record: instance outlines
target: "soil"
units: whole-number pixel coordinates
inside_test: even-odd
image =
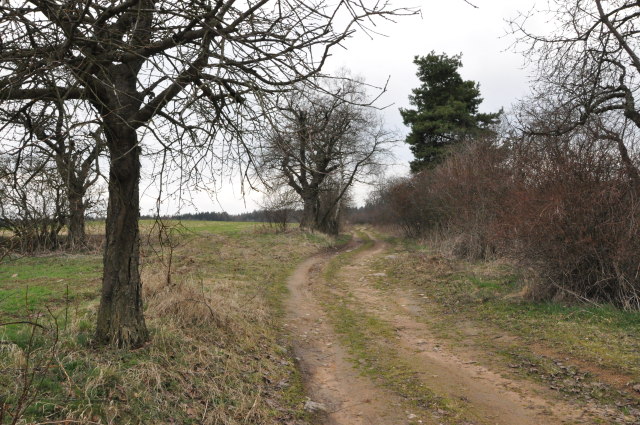
[[[321,422],[329,424],[371,425],[402,424],[406,417],[394,407],[401,405],[401,401],[358,373],[348,359],[344,349],[340,344],[319,303],[314,296],[314,286],[321,284],[320,271],[328,260],[327,256],[311,258],[297,268],[289,281],[290,297],[288,304],[288,315],[287,326],[293,335],[294,353],[304,376],[307,392],[314,403],[320,403],[323,408],[317,414],[322,417]]]
[[[337,277],[366,312],[393,326],[398,337],[394,347],[398,355],[430,390],[441,396],[457,401],[464,407],[465,420],[456,424],[519,425],[603,423],[595,408],[582,404],[571,404],[544,386],[508,373],[508,366],[482,355],[482,347],[474,345],[473,338],[465,340],[465,344],[450,344],[437,338],[420,306],[422,295],[402,288],[380,291],[374,284],[376,274],[371,263],[385,253],[385,245],[370,235],[375,242],[372,248],[360,252],[349,260],[349,264],[339,270]],[[319,423],[344,425],[441,424],[438,415],[407,409],[402,396],[382,387],[378,381],[360,373],[330,323],[319,299],[325,284],[321,272],[331,258],[330,254],[310,258],[296,270],[289,280],[290,297],[287,310],[287,326],[290,332],[296,358],[303,374],[310,401],[308,408],[316,411]],[[482,332],[471,323],[464,323],[465,333],[472,335]]]

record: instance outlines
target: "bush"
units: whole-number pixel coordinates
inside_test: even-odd
[[[575,132],[562,137],[539,137],[511,139],[509,143],[486,140],[475,141],[456,150],[439,166],[408,178],[391,182],[375,195],[375,203],[378,207],[381,222],[392,223],[401,228],[407,236],[419,238],[436,234],[440,243],[457,256],[475,259],[498,255],[516,260],[531,271],[529,293],[535,299],[571,298],[599,303],[610,303],[629,310],[640,310],[640,204],[638,188],[613,149],[601,140],[585,132]]]
[[[15,169],[16,165],[10,162],[5,158],[0,158],[0,218],[3,228],[8,230],[8,240],[3,241],[2,245],[8,252],[13,250],[23,253],[32,253],[38,251],[56,249],[60,244],[60,232],[64,226],[68,208],[64,186],[55,169],[45,162],[30,164],[21,168]]]
[[[497,221],[494,236],[505,248],[506,253],[511,254],[535,270],[537,277],[530,288],[532,296],[538,299],[571,298],[611,303],[626,309],[640,310],[640,277],[637,273],[640,262],[640,213],[636,188],[615,154],[592,138],[556,138],[546,137],[524,143],[511,153],[513,181],[509,203],[504,205]]]
[[[460,147],[455,151],[438,167],[424,171],[409,178],[392,181],[385,186],[376,194],[378,211],[385,211],[380,221],[398,225],[408,237],[419,238],[436,233],[447,235],[447,241],[454,241],[452,249],[460,256],[478,258],[484,258],[495,250],[488,236],[496,216],[497,206],[505,202],[509,189],[509,170],[506,164],[506,149],[497,145],[493,139],[482,139]]]

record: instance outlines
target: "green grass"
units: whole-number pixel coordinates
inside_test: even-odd
[[[251,222],[225,222],[203,221],[182,221],[181,225],[185,228],[190,231],[196,232],[200,234],[207,233],[230,235],[237,235],[243,233],[250,232],[263,225],[263,223]]]
[[[0,296],[0,309],[4,314],[13,315],[19,312],[26,311],[31,311],[40,309],[43,303],[54,298],[54,293],[50,288],[39,286],[31,288],[27,287],[23,288],[18,288],[3,290]]]
[[[262,225],[262,223],[254,222],[229,222],[211,221],[189,220],[182,221],[176,220],[163,220],[164,224],[170,226],[179,226],[197,232],[210,232],[218,234],[235,234],[241,232],[253,230],[255,228]],[[89,221],[87,224],[87,233],[94,234],[104,234],[104,221]],[[151,219],[140,220],[141,234],[144,236],[145,231],[151,228],[156,221]]]
[[[102,266],[102,261],[100,257],[95,255],[62,255],[58,256],[24,257],[5,261],[0,263],[0,323],[26,315],[33,311],[43,311],[49,308],[56,311],[69,303],[74,304],[92,299],[98,296]]]
[[[134,424],[163,423],[205,424],[278,423],[304,423],[306,415],[303,409],[305,397],[301,379],[282,336],[282,307],[288,275],[303,259],[335,243],[330,238],[294,231],[284,234],[274,234],[251,223],[183,222],[172,235],[174,246],[171,287],[165,283],[168,250],[146,245],[152,223],[142,221],[141,226],[143,249],[142,273],[146,320],[153,339],[148,345],[133,352],[91,347],[100,287],[101,259],[96,255],[54,255],[16,259],[0,264],[0,322],[24,320],[41,324],[44,328],[22,325],[0,326],[0,397],[13,409],[23,388],[21,376],[34,373],[37,397],[23,414],[25,423],[71,420],[85,422]],[[93,223],[94,231],[99,232],[100,223]]]
[[[102,260],[100,256],[94,256],[78,255],[76,256],[67,256],[25,257],[11,261],[1,262],[0,277],[0,281],[4,286],[13,282],[20,283],[27,281],[31,281],[45,279],[49,280],[56,279],[64,279],[72,281],[83,280],[94,277],[102,271]]]
[[[499,327],[513,332],[529,341],[541,340],[551,347],[560,351],[628,375],[634,380],[640,381],[640,314],[621,311],[610,306],[575,306],[552,303],[537,303],[522,301],[493,300],[479,308],[477,313],[481,318],[486,318]]]

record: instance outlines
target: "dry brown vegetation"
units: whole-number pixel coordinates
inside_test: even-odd
[[[57,287],[49,286],[50,295],[26,311],[22,310],[13,317],[1,317],[0,322],[28,320],[41,326],[23,324],[0,327],[0,404],[5,414],[0,423],[22,424],[51,422],[117,424],[171,424],[306,423],[303,407],[305,399],[298,373],[281,332],[281,300],[286,291],[284,281],[297,262],[331,243],[330,239],[295,231],[277,234],[245,224],[197,223],[181,232],[173,252],[171,281],[167,281],[167,253],[157,247],[146,250],[143,272],[145,311],[152,334],[151,342],[134,351],[95,349],[92,342],[97,304],[98,278],[86,283],[96,286],[90,299],[57,300]],[[40,285],[54,285],[43,281]]]
[[[406,179],[390,183],[379,192],[374,203],[381,220],[398,225],[409,237],[431,237],[450,252],[460,257],[475,258],[505,257],[519,262],[529,274],[529,294],[537,299],[570,299],[601,303],[609,303],[628,310],[640,310],[640,275],[637,268],[640,263],[640,213],[637,187],[613,149],[587,132],[555,137],[533,137],[516,140],[478,140],[458,148],[441,165]]]

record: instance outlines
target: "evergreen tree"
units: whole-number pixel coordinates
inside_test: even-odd
[[[417,75],[422,84],[417,88],[412,90],[412,95],[408,98],[415,109],[400,109],[404,124],[411,127],[411,131],[406,140],[416,159],[410,163],[412,172],[433,166],[441,161],[447,148],[451,145],[470,136],[476,136],[489,130],[490,125],[495,123],[501,112],[486,114],[477,112],[482,99],[480,95],[479,84],[470,80],[464,81],[457,70],[462,67],[460,54],[450,57],[445,54],[438,55],[432,52],[425,57],[414,57],[414,62],[418,67]]]

